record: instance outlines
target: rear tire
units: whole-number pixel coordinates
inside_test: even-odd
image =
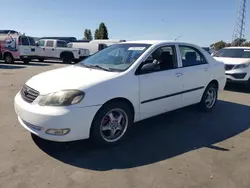
[[[5,63],[10,64],[14,63],[14,59],[12,55],[8,53],[4,55],[4,57]]]
[[[123,140],[125,139],[128,134],[130,128],[133,123],[133,116],[132,111],[129,106],[126,103],[117,101],[119,102],[112,102],[104,105],[97,113],[94,118],[91,128],[90,135],[90,139],[95,143],[100,146],[110,146],[115,145],[119,143]]]
[[[204,93],[200,102],[199,105],[200,110],[204,112],[208,112],[212,110],[215,106],[217,102],[218,92],[218,87],[214,84],[209,84],[204,92]]]
[[[31,59],[22,59],[23,63],[25,64],[29,64],[30,60]]]
[[[63,63],[68,64],[72,64],[72,62],[73,58],[71,54],[64,54],[62,57],[62,59]]]

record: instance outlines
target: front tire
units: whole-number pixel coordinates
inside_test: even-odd
[[[218,87],[214,84],[209,84],[205,91],[203,95],[200,103],[199,104],[200,110],[206,112],[208,112],[212,110],[215,106],[217,102],[218,94]]]
[[[5,63],[10,64],[14,63],[14,59],[12,55],[8,53],[4,55],[4,57]]]
[[[40,62],[44,62],[45,59],[41,58],[39,58],[38,61]]]
[[[103,146],[108,145],[114,145],[120,142],[125,139],[133,122],[133,116],[132,111],[129,106],[124,102],[115,102],[117,101],[106,104],[102,107],[98,112],[95,117],[92,124],[91,129],[90,137],[92,141],[99,145]]]

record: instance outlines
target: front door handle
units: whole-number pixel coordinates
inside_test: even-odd
[[[176,73],[176,76],[179,77],[183,75],[182,73]]]

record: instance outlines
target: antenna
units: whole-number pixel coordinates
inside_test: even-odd
[[[176,41],[183,36],[178,36],[178,37],[173,40]]]
[[[238,9],[238,11],[233,33],[232,44],[234,46],[238,46],[241,44],[242,38],[243,40],[245,36],[244,34],[245,30],[246,18],[246,8],[247,0],[239,0],[240,2]]]

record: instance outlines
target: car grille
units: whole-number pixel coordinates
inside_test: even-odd
[[[225,70],[232,70],[233,69],[235,65],[225,65]]]
[[[24,101],[29,102],[27,103],[32,103],[37,97],[39,94],[39,92],[31,88],[26,85],[24,85],[21,91],[21,95]]]

